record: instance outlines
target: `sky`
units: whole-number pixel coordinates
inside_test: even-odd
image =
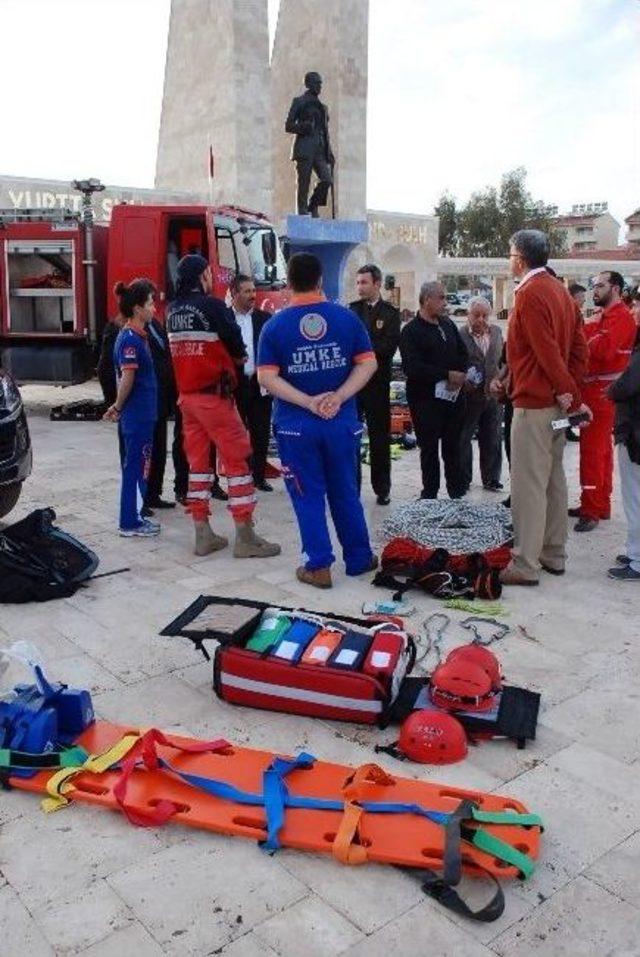
[[[498,183],[503,172],[524,165],[533,197],[567,210],[575,203],[606,201],[619,221],[640,205],[640,0],[388,0],[370,0],[367,195],[369,208],[429,214],[445,189],[464,202],[474,190]],[[66,180],[93,174],[111,185],[153,187],[170,6],[170,0],[0,0],[0,34],[3,38],[0,79],[3,96],[0,145],[0,174]],[[275,27],[279,0],[269,0],[271,33]]]

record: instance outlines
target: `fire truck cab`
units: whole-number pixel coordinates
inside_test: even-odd
[[[209,260],[214,278],[214,295],[225,299],[232,275],[242,273],[252,277],[257,289],[257,306],[268,311],[273,311],[284,303],[284,290],[286,283],[286,266],[275,231],[263,215],[237,207],[175,206],[140,206],[118,205],[113,209],[110,227],[107,310],[110,317],[117,312],[113,289],[117,281],[129,282],[140,276],[150,279],[158,289],[158,315],[163,318],[167,305],[175,296],[177,266],[180,259],[190,253],[199,253]]]

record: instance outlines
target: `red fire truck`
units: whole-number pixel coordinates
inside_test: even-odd
[[[236,207],[137,205],[115,205],[109,225],[93,223],[93,217],[66,210],[0,210],[0,364],[20,381],[81,382],[93,374],[97,346],[104,323],[117,312],[112,290],[116,282],[148,277],[158,289],[158,312],[161,319],[175,292],[176,267],[180,257],[190,252],[199,252],[210,261],[215,283],[214,294],[224,299],[232,275],[238,271],[252,276],[258,290],[257,306],[271,312],[285,304],[286,265],[275,230],[263,214]]]

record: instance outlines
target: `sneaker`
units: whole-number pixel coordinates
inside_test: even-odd
[[[155,537],[160,531],[160,526],[155,526],[151,523],[145,521],[133,528],[127,529],[119,528],[119,535],[122,537]]]
[[[150,521],[149,519],[143,519],[143,525],[150,530],[150,534],[159,534],[161,530],[161,526],[159,523]]]
[[[621,567],[617,566],[609,569],[607,573],[609,577],[617,581],[630,582],[640,582],[640,572],[635,571],[630,565]]]
[[[625,554],[620,554],[615,557],[615,562],[619,565],[625,567],[630,565],[630,561],[629,557]]]

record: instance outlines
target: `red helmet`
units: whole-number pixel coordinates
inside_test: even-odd
[[[488,673],[483,667],[464,658],[460,660],[447,660],[436,668],[430,679],[430,697],[434,704],[446,710],[473,711],[481,711],[490,710],[493,705],[495,696]]]
[[[467,755],[467,742],[464,729],[458,720],[451,715],[426,709],[413,712],[404,722],[401,729],[397,747],[406,757],[413,761],[426,764],[447,764],[461,761]]]
[[[455,648],[447,655],[446,662],[454,661],[459,662],[464,659],[466,661],[478,665],[485,670],[490,680],[492,689],[496,690],[500,690],[502,686],[501,673],[499,661],[494,653],[484,646],[472,643]]]

